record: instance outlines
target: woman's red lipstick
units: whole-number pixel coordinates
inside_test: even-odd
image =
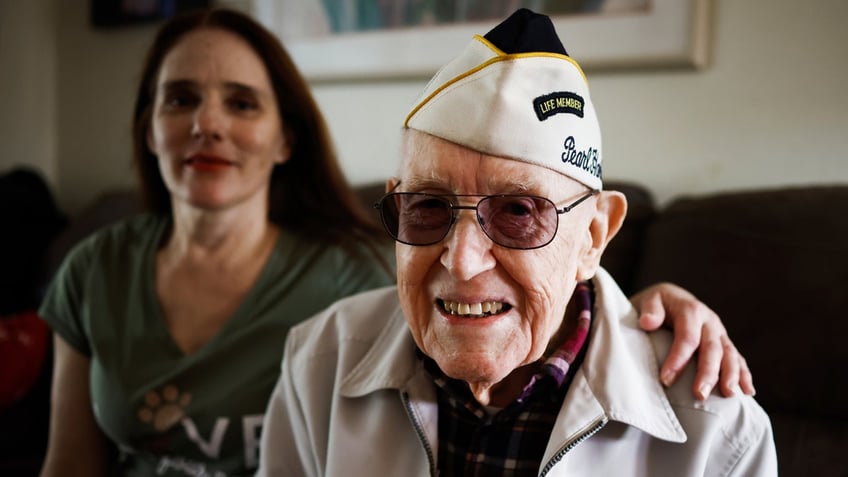
[[[196,155],[187,159],[184,163],[187,166],[199,171],[211,172],[218,171],[231,167],[234,165],[231,161],[214,156],[206,155]]]

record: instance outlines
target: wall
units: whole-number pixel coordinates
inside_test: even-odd
[[[56,62],[55,43],[56,36],[53,26],[50,0],[11,1],[0,0],[0,105],[0,143],[2,147],[0,154],[0,173],[8,167],[23,164],[36,168],[49,180],[55,180],[56,116],[55,66]]]
[[[92,29],[89,17],[89,0],[64,0],[53,3],[57,17],[57,61],[58,81],[57,85],[58,145],[57,166],[58,176],[57,189],[62,205],[71,213],[77,211],[105,189],[133,184],[134,179],[130,163],[131,118],[135,89],[145,50],[155,31],[155,25],[132,26],[116,29]]]
[[[648,184],[662,203],[677,195],[752,187],[848,181],[848,162],[844,152],[848,127],[848,68],[843,47],[848,43],[848,2],[833,0],[798,2],[791,0],[716,0],[711,67],[699,72],[637,72],[590,74],[589,78],[604,133],[605,172],[609,178],[628,178]],[[143,52],[155,26],[93,31],[88,22],[88,0],[36,0],[32,8],[28,2],[0,2],[0,62],[3,66],[1,93],[9,97],[0,113],[0,132],[5,148],[0,169],[22,160],[49,172],[64,208],[73,214],[104,190],[133,183],[129,163],[129,123],[133,92]],[[383,178],[395,169],[398,126],[427,78],[409,81],[314,85],[315,95],[327,116],[346,172],[354,184]],[[21,26],[8,18],[8,10],[23,11],[36,25]],[[28,70],[27,78],[8,84],[8,70]],[[43,84],[49,79],[51,50],[55,50],[53,92]],[[11,35],[28,40],[9,47],[7,25],[12,25]],[[49,16],[42,12],[48,3],[54,11]]]

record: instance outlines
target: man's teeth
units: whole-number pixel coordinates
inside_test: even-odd
[[[499,302],[466,303],[443,301],[443,305],[445,310],[454,315],[464,315],[479,316],[497,314],[503,309],[504,304]]]

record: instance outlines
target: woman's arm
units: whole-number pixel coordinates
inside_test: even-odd
[[[54,365],[51,396],[51,411],[47,454],[41,472],[41,477],[77,476],[107,476],[109,448],[108,441],[97,424],[93,414],[89,383],[89,373],[90,359],[73,348],[61,337],[54,335]]]
[[[647,331],[655,330],[664,325],[672,329],[674,333],[673,344],[660,371],[660,379],[667,387],[676,380],[680,372],[698,350],[697,372],[693,390],[696,397],[703,400],[707,397],[718,382],[721,394],[731,396],[739,389],[750,396],[755,394],[751,373],[745,359],[738,351],[730,339],[725,328],[717,314],[686,290],[670,283],[659,283],[643,290],[632,297],[631,301],[640,312],[640,326]]]

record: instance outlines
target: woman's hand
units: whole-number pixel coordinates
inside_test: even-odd
[[[751,372],[745,359],[739,352],[728,336],[725,328],[717,314],[685,289],[670,283],[659,283],[643,290],[631,297],[631,301],[640,312],[639,325],[648,332],[665,326],[673,330],[674,338],[670,351],[660,370],[660,380],[666,386],[672,385],[694,353],[698,351],[697,371],[693,391],[698,399],[705,400],[718,382],[721,395],[732,396],[738,388],[747,395],[755,395]]]

